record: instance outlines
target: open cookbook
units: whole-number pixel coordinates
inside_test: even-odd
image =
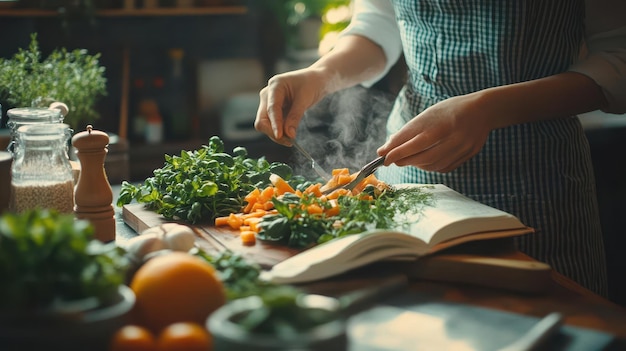
[[[395,259],[415,259],[464,242],[514,236],[533,233],[533,229],[527,226],[514,216],[508,213],[475,201],[441,184],[425,187],[425,191],[432,192],[433,200],[431,205],[426,207],[409,220],[410,226],[391,230],[372,230],[335,239],[306,250],[275,265],[269,270],[262,273],[262,279],[276,283],[303,283],[331,277],[355,268],[377,261]],[[420,186],[404,184],[397,186]]]

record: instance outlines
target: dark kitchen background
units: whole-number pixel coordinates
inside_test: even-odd
[[[346,25],[350,15],[349,0],[49,0],[0,1],[0,57],[9,59],[21,48],[28,48],[32,33],[36,33],[43,57],[57,48],[86,49],[90,54],[101,53],[100,62],[106,69],[107,95],[98,100],[96,108],[101,117],[92,122],[95,129],[106,131],[112,138],[106,167],[110,182],[142,181],[163,164],[164,155],[198,148],[214,135],[220,136],[230,150],[235,146],[246,146],[251,156],[289,163],[299,171],[305,171],[303,160],[289,148],[277,145],[253,129],[253,122],[258,104],[258,92],[272,75],[308,65],[331,46],[337,32]],[[308,112],[299,134],[302,143],[327,169],[348,167],[354,170],[373,156],[383,139],[385,116],[404,79],[404,67],[401,59],[388,75],[371,88],[355,87],[328,97]],[[626,181],[626,157],[623,152],[626,133],[626,117],[593,112],[582,117],[593,152],[608,259],[612,300],[626,306],[626,259],[620,251],[626,246]],[[150,113],[158,110],[163,135],[150,134]],[[4,112],[0,125],[0,146],[7,143],[6,110],[11,107],[0,99]]]

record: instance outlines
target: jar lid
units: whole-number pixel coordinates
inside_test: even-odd
[[[46,108],[26,107],[21,108],[12,108],[7,111],[7,115],[9,118],[9,122],[30,123],[53,123],[62,121],[62,117],[59,109],[55,108],[54,109]]]

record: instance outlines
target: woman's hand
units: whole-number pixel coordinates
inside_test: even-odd
[[[283,138],[295,138],[297,128],[306,110],[322,99],[325,94],[326,81],[321,73],[312,67],[273,76],[269,81],[267,86],[260,91],[260,102],[254,125],[257,130],[266,134],[276,142],[287,145],[292,145]]]
[[[356,35],[347,35],[340,38],[333,49],[307,68],[274,76],[269,81],[267,86],[261,90],[259,107],[254,125],[257,130],[266,134],[277,142],[288,146],[292,144],[284,137],[295,138],[297,128],[306,110],[318,102],[326,95],[354,85],[366,80],[372,79],[382,73],[385,67],[386,57],[381,47],[364,37]]]
[[[485,143],[494,121],[499,113],[494,109],[486,109],[487,104],[481,104],[480,93],[476,93],[447,99],[432,106],[415,117],[389,138],[387,142],[377,150],[379,155],[386,155],[385,165],[394,163],[399,166],[412,165],[427,171],[448,172],[453,170],[478,153]]]

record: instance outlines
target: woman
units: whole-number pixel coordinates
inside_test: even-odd
[[[599,109],[615,113],[626,113],[626,28],[624,24],[626,5],[624,1],[544,0],[498,1],[474,0],[459,2],[431,0],[356,0],[353,20],[335,48],[308,68],[275,76],[262,91],[255,127],[280,143],[284,136],[294,138],[303,112],[328,94],[356,84],[371,84],[381,77],[403,52],[409,71],[407,84],[399,94],[387,124],[388,140],[377,151],[386,157],[386,167],[381,169],[379,177],[388,182],[442,183],[481,202],[514,214],[537,230],[537,234],[516,238],[520,249],[601,295],[607,296],[605,261],[589,147],[576,114]]]

